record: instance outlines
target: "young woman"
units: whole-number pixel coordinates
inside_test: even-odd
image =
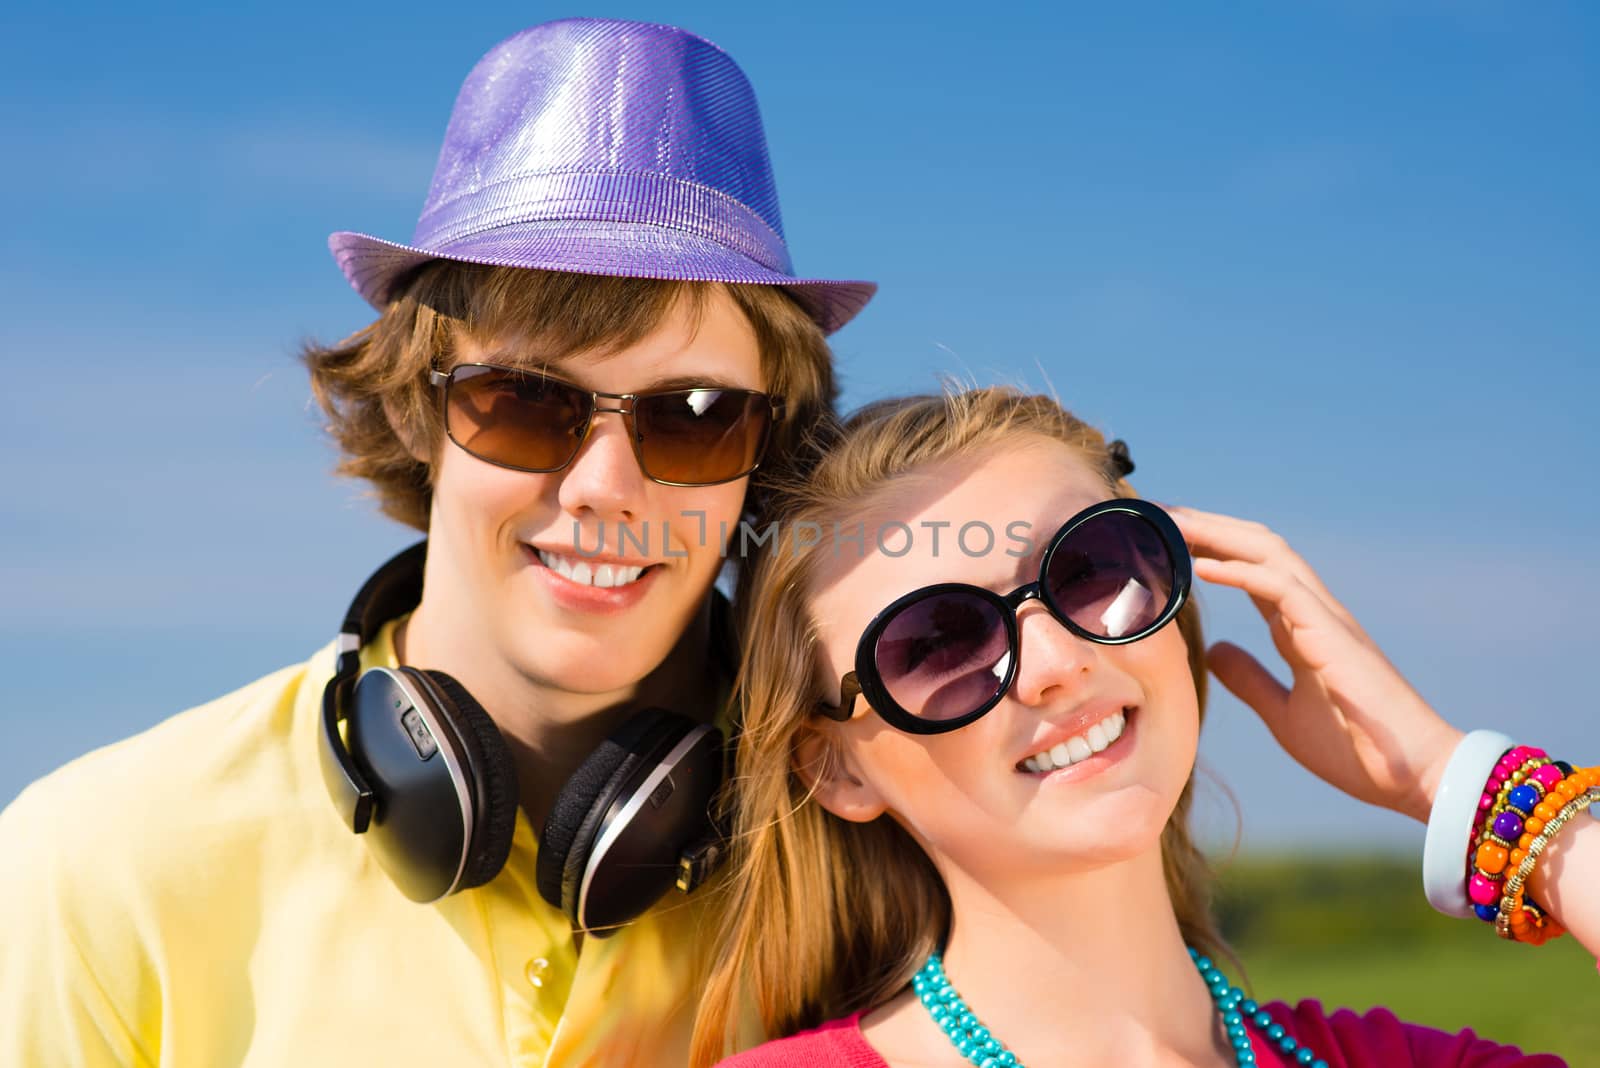
[[[1474,770],[1451,758],[1463,737],[1410,688],[1308,566],[1278,537],[1256,523],[1139,501],[1126,481],[1127,455],[1045,397],[981,390],[881,403],[858,415],[822,452],[810,477],[780,493],[772,514],[782,533],[759,566],[750,603],[737,800],[738,869],[719,962],[697,1025],[695,1064],[706,1064],[728,1049],[733,1007],[750,990],[769,1034],[791,1036],[733,1058],[734,1065],[1345,1065],[1557,1065],[1484,1040],[1401,1024],[1386,1012],[1325,1015],[1316,1002],[1258,1007],[1233,988],[1215,964],[1227,953],[1207,908],[1209,873],[1186,828],[1208,669],[1259,712],[1295,759],[1351,796],[1426,820],[1464,796],[1474,812],[1492,768],[1546,763],[1500,747]],[[1600,827],[1577,813],[1595,776],[1550,764],[1550,800],[1573,804],[1526,828],[1553,828],[1524,899],[1548,908],[1546,918],[1509,903],[1519,937],[1536,941],[1564,922],[1586,947],[1600,951],[1600,902],[1577,891],[1600,880]],[[1244,651],[1221,644],[1207,653],[1188,586],[1195,578],[1243,589],[1254,599],[1295,677],[1286,688]],[[1471,811],[1442,831],[1460,895],[1473,823]]]

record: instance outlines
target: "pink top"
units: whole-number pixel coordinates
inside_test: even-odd
[[[1523,1054],[1520,1050],[1479,1038],[1469,1029],[1453,1034],[1401,1022],[1389,1011],[1378,1007],[1361,1016],[1345,1008],[1326,1015],[1318,1001],[1306,999],[1292,1009],[1282,1002],[1265,1006],[1278,1023],[1332,1068],[1568,1068],[1565,1060],[1550,1054]],[[859,1027],[861,1012],[790,1037],[773,1041],[720,1062],[729,1068],[808,1068],[812,1066],[837,1066],[841,1068],[887,1068],[887,1063],[866,1041]],[[1299,1068],[1252,1028],[1250,1033],[1259,1068]]]

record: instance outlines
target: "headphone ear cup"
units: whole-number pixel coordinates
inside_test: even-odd
[[[596,830],[615,797],[618,787],[658,745],[663,735],[685,733],[692,725],[686,718],[650,708],[634,715],[597,747],[571,775],[556,798],[541,835],[536,864],[536,883],[541,896],[576,923],[576,892]]]
[[[440,719],[453,729],[466,754],[478,812],[467,848],[468,855],[460,889],[482,886],[500,872],[509,856],[520,798],[514,763],[507,743],[491,717],[458,681],[440,670],[410,669],[427,678],[450,704],[438,710]]]

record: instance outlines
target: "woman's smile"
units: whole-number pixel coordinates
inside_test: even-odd
[[[1062,728],[1053,728],[1031,755],[1016,764],[1020,772],[1038,777],[1050,776],[1055,772],[1075,768],[1083,769],[1080,774],[1064,779],[1056,777],[1058,781],[1076,781],[1121,760],[1132,744],[1128,726],[1137,706],[1123,704],[1079,732],[1066,734]]]

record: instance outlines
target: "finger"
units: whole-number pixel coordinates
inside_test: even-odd
[[[1259,598],[1251,597],[1252,602],[1267,623],[1269,635],[1277,652],[1289,665],[1292,671],[1298,673],[1311,667],[1294,644],[1294,625],[1271,604]]]
[[[1264,565],[1200,559],[1196,561],[1196,575],[1243,589],[1250,594],[1271,629],[1275,645],[1294,671],[1297,680],[1316,678],[1318,687],[1328,693],[1339,707],[1371,716],[1392,703],[1395,693],[1410,692],[1408,685],[1378,648],[1360,640],[1317,598],[1293,578]]]
[[[1316,681],[1296,677],[1293,690],[1286,690],[1251,654],[1231,644],[1218,642],[1207,655],[1213,673],[1228,690],[1253,709],[1281,747],[1302,766],[1325,781],[1359,799],[1386,804],[1386,792],[1377,785],[1358,754],[1347,716]],[[1303,699],[1302,687],[1317,689],[1315,699]]]
[[[1370,640],[1353,616],[1330,592],[1315,571],[1278,533],[1260,523],[1221,514],[1174,506],[1167,509],[1193,549],[1200,554],[1220,559],[1235,559],[1264,564],[1276,564],[1288,571],[1327,604],[1331,611],[1364,640]]]
[[[1239,561],[1195,558],[1194,573],[1204,580],[1245,590],[1274,633],[1275,642],[1286,659],[1302,662],[1319,671],[1341,653],[1356,649],[1367,652],[1367,645],[1325,603],[1295,578],[1270,566]],[[1276,642],[1280,625],[1282,636],[1288,647]]]
[[[1208,663],[1213,673],[1226,689],[1254,711],[1281,746],[1297,760],[1320,775],[1318,768],[1331,753],[1328,742],[1330,729],[1342,729],[1343,718],[1317,681],[1296,676],[1294,688],[1286,687],[1249,652],[1228,642],[1217,642],[1208,652]],[[1302,685],[1316,690],[1321,698],[1316,704],[1333,715],[1301,715],[1301,709],[1291,709],[1291,701]]]
[[[1249,594],[1249,599],[1268,626],[1268,632],[1279,655],[1291,664],[1291,669],[1296,669],[1305,663],[1293,646],[1293,626],[1277,608],[1275,604],[1259,596]]]
[[[1249,652],[1229,642],[1217,642],[1207,652],[1208,667],[1229,692],[1254,710],[1276,734],[1276,724],[1287,705],[1289,689],[1281,683]]]
[[[1286,599],[1300,595],[1302,600],[1311,601],[1325,614],[1331,616],[1331,610],[1293,575],[1271,565],[1236,559],[1222,559],[1205,556],[1196,556],[1192,560],[1194,574],[1206,581],[1239,589],[1250,595],[1264,615],[1274,610],[1283,612]]]
[[[1306,585],[1324,599],[1337,612],[1348,613],[1331,594],[1311,567],[1280,534],[1260,523],[1220,514],[1179,507],[1173,510],[1172,516],[1192,546],[1207,555],[1245,560],[1258,563],[1277,563],[1293,573]]]
[[[1269,636],[1277,653],[1288,664],[1297,681],[1303,677],[1315,677],[1318,668],[1308,660],[1307,654],[1296,641],[1296,627],[1286,616],[1270,603],[1257,597],[1250,597],[1251,601],[1267,624]]]

